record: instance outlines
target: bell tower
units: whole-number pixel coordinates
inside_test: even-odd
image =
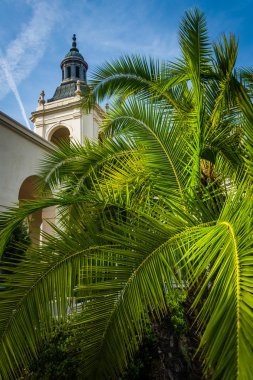
[[[52,98],[45,100],[45,94],[43,90],[40,95],[36,111],[32,113],[31,120],[34,124],[36,133],[47,140],[57,145],[62,138],[76,141],[82,144],[85,137],[92,138],[98,138],[98,123],[102,115],[102,111],[98,105],[88,114],[83,113],[81,107],[81,96],[82,92],[87,86],[87,76],[88,64],[78,50],[76,42],[76,35],[74,34],[72,38],[72,46],[61,62],[60,66],[62,74],[62,80],[60,84],[56,89]]]

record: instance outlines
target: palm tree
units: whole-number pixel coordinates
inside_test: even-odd
[[[208,39],[205,18],[199,10],[186,12],[180,26],[179,39],[181,58],[174,62],[161,62],[136,56],[125,56],[96,70],[89,95],[83,101],[88,108],[96,101],[112,96],[114,101],[101,126],[101,141],[58,147],[43,164],[41,175],[53,193],[53,197],[11,209],[0,217],[5,226],[1,233],[2,248],[12,232],[26,216],[40,208],[57,205],[60,213],[54,236],[46,235],[42,246],[28,248],[25,260],[10,274],[3,274],[1,280],[6,288],[1,294],[0,323],[0,375],[4,379],[14,379],[39,353],[39,349],[56,321],[67,321],[78,333],[78,343],[82,352],[83,378],[98,379],[117,378],[137,350],[149,319],[160,318],[167,313],[166,297],[178,287],[195,295],[191,307],[196,313],[196,325],[201,335],[200,348],[204,372],[209,378],[236,379],[250,379],[253,346],[252,319],[253,298],[252,293],[252,174],[253,138],[252,73],[248,70],[234,70],[238,46],[234,36],[224,37],[212,47]]]

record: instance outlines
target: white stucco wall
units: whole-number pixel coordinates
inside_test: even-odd
[[[0,111],[0,211],[5,206],[9,206],[17,203],[20,187],[25,179],[30,176],[38,174],[39,163],[45,154],[49,152],[53,147],[49,142],[53,133],[61,126],[69,128],[71,140],[76,141],[82,144],[85,137],[92,139],[97,139],[99,127],[98,123],[103,116],[103,110],[98,106],[88,114],[83,113],[81,107],[81,99],[79,95],[74,97],[65,99],[39,105],[36,111],[32,113],[32,120],[35,126],[35,133],[29,130],[5,114]]]
[[[32,175],[36,175],[38,173],[39,163],[43,156],[49,152],[52,148],[51,144],[47,142],[8,116],[0,112],[0,208],[3,209],[3,206],[9,206],[18,202],[18,196],[21,185],[26,178]]]

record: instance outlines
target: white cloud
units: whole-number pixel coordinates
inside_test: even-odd
[[[44,1],[36,1],[27,1],[27,4],[31,6],[33,10],[33,14],[30,21],[22,26],[21,30],[16,39],[9,43],[8,47],[2,57],[8,66],[9,73],[11,74],[16,86],[23,80],[28,77],[31,72],[38,63],[45,52],[45,50],[49,41],[49,36],[55,24],[59,21],[60,17],[58,9],[56,11],[56,3],[50,4]],[[10,86],[10,81],[6,81],[6,70],[0,71],[0,99],[4,98],[8,92],[13,89]]]

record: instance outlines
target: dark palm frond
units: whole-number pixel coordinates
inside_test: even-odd
[[[253,94],[253,71],[252,67],[248,67],[250,68],[241,68],[237,69],[238,76],[247,89],[250,97],[252,98]]]
[[[51,251],[37,247],[28,251],[25,258],[18,267],[15,268],[15,274],[1,274],[1,302],[0,319],[1,341],[0,345],[1,359],[1,364],[0,373],[3,379],[16,379],[17,373],[21,373],[23,369],[28,368],[32,358],[38,356],[38,350],[55,323],[66,319],[70,310],[76,308],[76,304],[74,298],[74,290],[79,281],[79,277],[80,267],[85,263],[84,245],[80,251],[75,251],[75,246],[70,241],[71,249],[67,250],[68,245],[65,243],[65,251],[57,250],[57,245],[53,246],[55,250]],[[10,262],[6,263],[3,262],[3,268],[8,271],[13,268]]]

